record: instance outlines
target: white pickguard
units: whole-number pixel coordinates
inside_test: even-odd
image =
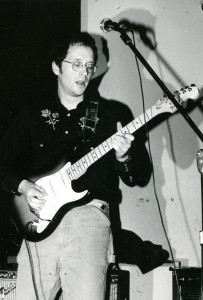
[[[36,184],[44,188],[48,195],[43,198],[47,201],[39,213],[39,221],[33,224],[37,226],[37,232],[40,233],[48,226],[50,222],[53,218],[57,211],[65,204],[76,201],[80,199],[86,195],[88,191],[86,190],[80,193],[74,192],[71,185],[71,181],[68,177],[66,171],[67,167],[71,167],[71,163],[68,163],[59,171],[51,175],[44,177],[35,182]]]

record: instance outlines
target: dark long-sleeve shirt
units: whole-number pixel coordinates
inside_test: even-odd
[[[100,99],[99,103],[98,120],[95,133],[91,142],[86,143],[82,142],[84,139],[84,118],[86,114],[86,109],[89,103],[86,99],[78,105],[77,109],[68,110],[58,101],[45,102],[35,105],[29,104],[18,114],[0,143],[0,187],[6,191],[13,194],[17,193],[20,182],[24,179],[40,178],[47,174],[51,174],[60,169],[65,163],[69,161],[73,163],[90,151],[91,147],[95,147],[104,141],[117,131],[116,125],[119,120],[124,126],[132,120],[132,114],[126,106],[115,101],[111,101]],[[112,202],[119,192],[119,176],[128,185],[133,186],[137,184],[141,184],[148,181],[150,175],[149,166],[150,166],[148,154],[143,143],[137,142],[136,137],[131,152],[131,158],[129,162],[125,163],[121,163],[116,160],[114,150],[110,151],[89,167],[88,171],[77,180],[73,182],[78,190],[88,189],[96,198]]]

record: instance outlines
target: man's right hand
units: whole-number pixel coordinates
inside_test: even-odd
[[[19,193],[20,193],[24,196],[27,201],[29,205],[29,206],[35,210],[40,211],[45,204],[46,200],[44,198],[47,194],[45,190],[40,186],[32,182],[25,180],[23,180],[19,185],[18,189]]]

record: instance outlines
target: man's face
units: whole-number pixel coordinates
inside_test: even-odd
[[[64,60],[69,61],[67,62],[63,61],[61,66],[61,70],[57,69],[57,72],[53,72],[58,75],[58,85],[61,90],[66,94],[70,96],[75,96],[75,97],[83,95],[85,91],[92,76],[92,74],[87,72],[87,68],[84,66],[87,64],[94,64],[94,55],[92,49],[88,47],[78,45],[74,45],[69,48],[66,58]],[[77,71],[73,70],[72,65],[70,62],[80,62],[83,64],[83,68],[79,71]]]

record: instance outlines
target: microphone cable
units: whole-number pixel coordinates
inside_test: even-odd
[[[149,131],[147,124],[145,112],[146,112],[145,104],[145,100],[143,87],[142,78],[141,74],[138,60],[136,55],[135,54],[135,59],[137,67],[139,80],[140,84],[140,88],[142,101],[142,106],[144,118],[144,123],[146,130],[147,139],[148,141],[149,155],[152,167],[152,175],[153,187],[154,193],[158,208],[160,218],[165,237],[168,245],[172,260],[173,264],[177,287],[179,295],[179,300],[182,300],[181,291],[181,290],[178,279],[173,252],[168,236],[165,226],[161,209],[157,193],[156,188],[156,183],[154,170],[154,166],[152,157],[151,146]],[[132,36],[134,47],[136,47],[136,44],[133,30],[130,30]]]

